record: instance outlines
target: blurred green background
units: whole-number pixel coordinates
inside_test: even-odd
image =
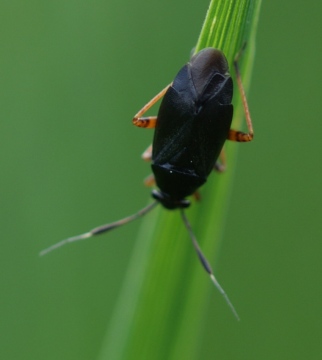
[[[133,128],[131,119],[138,109],[169,82],[188,57],[198,37],[209,0],[188,3],[181,0],[149,1],[31,1],[1,1],[0,8],[0,97],[1,235],[0,359],[88,360],[96,358],[113,311],[140,222],[134,223],[105,237],[68,246],[43,258],[37,256],[40,250],[59,240],[132,213],[146,204],[150,192],[142,184],[142,180],[149,172],[149,167],[139,157],[151,140],[152,132]],[[320,359],[322,351],[322,287],[321,164],[320,113],[322,48],[321,43],[321,4],[316,1],[264,1],[262,5],[253,78],[249,99],[256,135],[254,143],[239,145],[239,156],[222,246],[216,267],[218,276],[237,307],[242,320],[239,324],[229,315],[224,302],[210,304],[204,331],[203,345],[200,350],[202,359]]]

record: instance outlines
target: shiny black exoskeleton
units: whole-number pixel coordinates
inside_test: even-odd
[[[179,72],[164,96],[158,113],[153,142],[152,163],[152,169],[159,190],[154,190],[151,195],[166,208],[171,209],[188,207],[191,203],[185,198],[193,193],[206,182],[207,178],[213,169],[229,133],[233,115],[233,107],[231,103],[233,94],[233,83],[229,73],[228,63],[224,54],[219,50],[211,48],[205,48],[192,57],[189,63],[184,66]]]

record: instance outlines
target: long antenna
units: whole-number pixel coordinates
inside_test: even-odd
[[[237,320],[239,321],[240,319],[238,314],[230,300],[228,296],[215,277],[213,273],[213,271],[209,263],[203,254],[193,232],[190,224],[182,208],[181,210],[181,214],[185,227],[186,227],[198,256],[204,268],[209,275],[213,283],[224,298]]]
[[[112,223],[103,225],[95,228],[87,232],[80,235],[74,236],[61,241],[41,251],[39,255],[42,256],[52,251],[69,243],[90,238],[90,237],[104,233],[113,229],[121,226],[133,221],[151,211],[159,202],[155,201],[147,206],[136,213],[127,217]]]

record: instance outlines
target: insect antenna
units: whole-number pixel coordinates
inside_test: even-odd
[[[184,224],[188,232],[198,256],[201,263],[204,268],[209,275],[211,280],[223,297],[238,321],[240,320],[239,316],[228,296],[215,277],[213,273],[213,271],[209,263],[202,252],[202,251],[193,232],[190,224],[183,209],[181,209],[181,214],[183,221]]]
[[[90,238],[90,237],[101,234],[121,226],[133,221],[151,211],[159,202],[155,201],[144,208],[140,210],[136,213],[125,218],[119,220],[112,223],[103,225],[95,228],[85,233],[65,239],[41,251],[39,255],[42,256],[52,251],[69,243]]]

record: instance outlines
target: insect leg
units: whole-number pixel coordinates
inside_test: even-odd
[[[143,160],[147,161],[151,161],[152,157],[152,143],[143,153],[141,157],[142,157]],[[153,174],[149,174],[144,180],[144,185],[148,187],[150,187],[154,186],[156,182],[155,183],[155,178]]]
[[[220,173],[224,172],[226,169],[226,157],[224,148],[223,148],[220,153],[219,157],[219,161],[217,160],[214,167],[214,170]]]
[[[132,121],[135,126],[145,128],[154,128],[156,124],[157,118],[156,116],[146,117],[142,117],[143,114],[153,106],[156,102],[162,98],[168,89],[172,84],[172,83],[168,85],[154,97],[135,115]]]
[[[144,180],[144,185],[148,187],[154,186],[156,182],[155,183],[155,178],[153,174],[151,174],[147,176]]]
[[[248,142],[252,140],[254,136],[254,133],[251,118],[249,109],[245,92],[242,82],[238,62],[245,48],[246,44],[245,42],[242,48],[236,55],[234,61],[234,65],[236,76],[237,83],[242,100],[248,132],[249,133],[243,133],[245,132],[238,131],[231,129],[228,136],[228,140],[240,142]]]
[[[145,117],[135,118],[134,117],[132,121],[135,126],[142,128],[155,128],[157,119],[157,116],[152,116],[148,117]]]
[[[201,201],[201,196],[199,191],[195,191],[192,195],[196,201]]]
[[[146,161],[151,161],[152,157],[152,145],[151,145],[143,152],[142,157],[142,159]],[[144,185],[148,187],[150,187],[154,186],[156,182],[155,183],[155,178],[153,174],[149,174],[144,180]]]
[[[143,160],[147,161],[151,161],[152,157],[152,143],[143,153],[141,157],[142,157]]]

